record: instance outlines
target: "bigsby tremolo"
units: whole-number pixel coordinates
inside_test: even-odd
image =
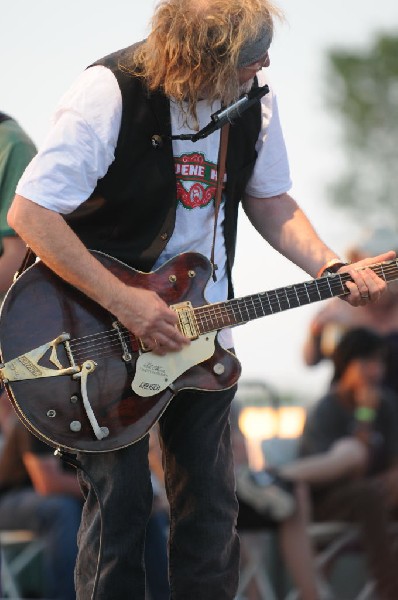
[[[72,375],[80,371],[80,367],[74,364],[73,358],[69,346],[70,335],[65,332],[55,339],[0,365],[0,377],[6,383],[15,381],[65,375]],[[63,367],[57,355],[57,348],[61,343],[64,344],[71,366],[67,367]],[[45,367],[38,363],[51,348],[49,360],[56,368]]]
[[[83,405],[95,435],[97,439],[101,440],[109,435],[109,430],[105,427],[100,427],[94,413],[88,398],[87,385],[87,378],[96,369],[96,363],[91,360],[87,360],[80,366],[75,364],[69,343],[70,335],[65,332],[55,339],[40,346],[5,363],[0,365],[0,378],[6,383],[18,381],[60,376],[71,375],[73,379],[80,380],[80,386]],[[70,364],[68,367],[64,367],[58,358],[57,349],[60,344],[63,344]],[[42,366],[39,362],[50,349],[49,361],[53,364],[55,368]]]

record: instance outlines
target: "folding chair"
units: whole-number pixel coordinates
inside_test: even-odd
[[[357,552],[361,552],[360,530],[358,526],[344,522],[318,522],[311,523],[308,529],[308,533],[312,540],[316,553],[315,560],[317,581],[320,597],[330,600],[339,600],[333,587],[332,583],[325,574],[327,570],[331,568],[338,559],[344,559],[353,549]],[[351,600],[375,600],[375,588],[374,581],[366,575],[362,586],[356,594]],[[288,595],[286,600],[299,600],[298,593],[293,589]]]
[[[40,553],[44,546],[44,541],[36,536],[34,532],[27,530],[12,530],[8,531],[2,530],[0,534],[1,562],[1,576],[3,597],[16,600],[22,598],[22,591],[20,578],[24,570]]]
[[[257,591],[259,600],[278,600],[277,594],[268,574],[269,555],[273,548],[272,543],[271,536],[275,531],[277,525],[266,518],[263,518],[247,504],[239,498],[240,507],[237,526],[241,541],[241,554],[242,558],[238,591],[235,600],[245,600],[245,593],[251,585],[255,586]]]

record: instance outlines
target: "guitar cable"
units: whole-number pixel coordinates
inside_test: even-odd
[[[100,515],[100,525],[99,548],[98,552],[96,570],[91,598],[90,600],[95,600],[97,592],[98,583],[102,565],[103,553],[104,513],[102,501],[96,485],[89,473],[78,459],[73,455],[64,451],[59,447],[54,451],[54,455],[60,458],[64,463],[74,467],[83,471],[89,480],[98,503]]]

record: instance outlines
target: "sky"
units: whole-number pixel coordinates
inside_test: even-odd
[[[383,31],[398,33],[398,0],[380,0],[373,2],[358,0],[280,0],[277,5],[284,11],[286,22],[277,25],[270,53],[271,60],[270,73],[272,84],[277,92],[282,123],[290,161],[293,183],[292,194],[309,217],[320,235],[341,256],[361,232],[360,224],[327,203],[326,183],[335,177],[342,163],[340,124],[325,102],[326,70],[326,53],[333,48],[344,48],[367,52],[376,34]],[[48,130],[52,113],[59,98],[81,71],[99,57],[137,41],[146,35],[155,1],[149,0],[70,0],[63,4],[51,0],[12,0],[3,11],[7,25],[3,24],[0,40],[0,109],[15,117],[38,145],[42,143]],[[326,389],[330,375],[330,366],[325,364],[310,368],[303,365],[302,348],[310,320],[321,305],[314,304],[266,317],[237,328],[234,332],[235,344],[242,366],[242,378],[265,381],[280,393],[296,393],[305,401],[312,402]],[[256,233],[243,215],[238,232],[238,248],[234,272],[235,290],[238,296],[265,291],[308,280],[309,276],[270,248]]]

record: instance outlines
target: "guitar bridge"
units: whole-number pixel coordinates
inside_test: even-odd
[[[176,304],[170,306],[170,308],[176,312],[178,316],[179,321],[177,327],[185,337],[191,340],[198,339],[199,335],[199,331],[194,314],[193,306],[192,306],[191,302],[187,301]],[[147,353],[151,349],[147,347],[141,339],[139,339],[140,346],[142,351]]]
[[[177,313],[179,321],[178,325],[181,332],[184,336],[191,340],[197,339],[199,336],[199,332],[191,302],[188,301],[169,306],[169,307]]]
[[[65,375],[72,375],[80,371],[80,367],[75,365],[69,345],[70,334],[64,333],[55,339],[0,365],[0,378],[6,383],[14,381],[25,380]],[[57,354],[57,349],[61,342],[64,346],[71,366],[65,368],[61,363]],[[51,349],[49,360],[56,368],[44,367],[38,363],[46,353]]]

